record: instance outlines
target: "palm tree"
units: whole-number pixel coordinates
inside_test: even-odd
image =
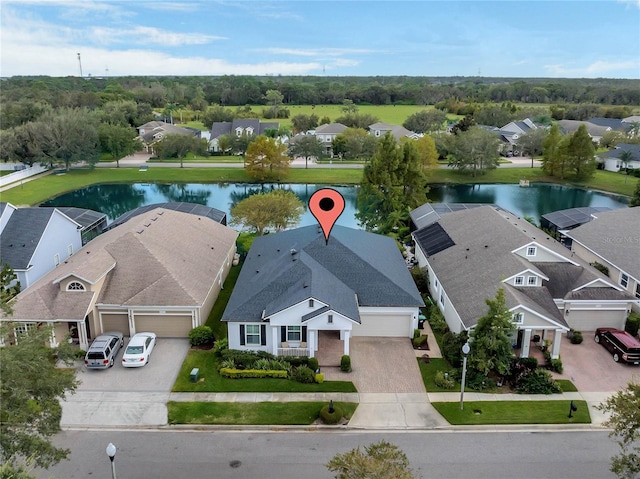
[[[634,160],[633,154],[628,150],[624,150],[621,154],[619,158],[622,164],[622,166],[625,170],[625,185],[627,181],[627,177],[629,173],[629,169],[628,166],[630,162]]]

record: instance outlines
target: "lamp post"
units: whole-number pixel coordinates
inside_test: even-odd
[[[116,451],[116,447],[113,443],[109,443],[106,449],[106,452],[110,460],[111,464],[112,479],[116,479],[116,475],[114,459],[115,459]]]
[[[461,385],[460,406],[460,410],[463,410],[463,401],[465,385],[466,375],[467,361],[467,357],[470,351],[470,346],[467,341],[462,347],[463,359],[463,365]]]

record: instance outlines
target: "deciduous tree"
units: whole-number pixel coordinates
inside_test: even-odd
[[[523,154],[529,155],[531,158],[531,166],[533,169],[534,163],[534,157],[543,154],[543,145],[547,135],[547,130],[544,128],[535,128],[521,135],[517,141],[518,146]]]
[[[276,190],[266,193],[257,193],[237,203],[230,211],[232,219],[231,224],[253,229],[261,236],[267,228],[273,228],[278,231],[298,224],[301,216],[304,212],[304,205],[293,192],[286,190]]]
[[[595,171],[596,167],[595,154],[595,148],[584,124],[582,124],[574,134],[570,138],[567,150],[568,162],[568,166],[570,170],[574,175],[576,179],[583,179],[591,177]]]
[[[289,150],[292,157],[303,157],[305,160],[305,168],[308,168],[308,162],[309,158],[319,158],[325,155],[325,149],[323,144],[319,141],[315,135],[307,135],[296,138],[290,145]]]
[[[425,110],[415,113],[407,118],[403,125],[406,129],[419,133],[424,133],[442,130],[446,121],[446,115],[443,111],[435,109]]]
[[[140,149],[142,145],[138,140],[136,130],[128,126],[124,126],[104,123],[99,126],[98,131],[99,140],[101,149],[104,153],[108,153],[117,163],[117,167],[119,167],[119,161],[121,158],[132,154]]]
[[[607,414],[608,418],[604,421],[603,425],[612,429],[609,436],[615,438],[620,448],[620,453],[611,458],[610,469],[621,479],[630,479],[640,476],[640,383],[633,379],[626,387],[596,407]]]
[[[485,301],[489,308],[488,312],[480,318],[471,333],[471,350],[469,358],[470,367],[485,375],[492,373],[500,375],[505,375],[509,372],[513,351],[510,333],[516,329],[511,313],[506,306],[504,289],[500,288],[494,299],[486,299]]]
[[[499,140],[494,133],[478,127],[473,127],[466,131],[460,131],[452,140],[451,152],[449,158],[449,163],[452,167],[469,174],[474,177],[480,174],[484,174],[488,170],[494,169],[498,166],[499,156],[498,150],[499,146]]]
[[[564,150],[562,146],[563,137],[557,124],[554,124],[551,128],[548,135],[543,142],[543,152],[542,167],[545,173],[549,174],[551,176],[559,175],[561,179],[564,177],[564,165],[565,161],[564,154]]]
[[[335,473],[334,479],[419,479],[411,468],[406,454],[398,447],[385,441],[381,441],[365,446],[362,450],[358,447],[346,453],[334,456],[327,464],[327,468],[330,472]]]
[[[14,270],[8,264],[0,262],[0,311],[9,317],[12,313],[12,309],[11,304],[12,300],[20,291],[21,287],[20,283]]]
[[[285,146],[274,139],[263,136],[259,136],[248,146],[245,157],[245,167],[248,175],[259,181],[274,180],[279,180],[286,176],[289,167],[290,159],[287,154]]]
[[[303,114],[299,114],[292,117],[291,121],[294,133],[303,133],[309,130],[311,130],[317,127],[319,123],[319,119],[317,115],[313,114],[309,115]]]
[[[183,168],[183,161],[189,152],[196,155],[201,155],[205,153],[207,148],[206,144],[206,140],[190,135],[171,134],[166,136],[156,144],[154,147],[159,158],[163,159],[176,158],[180,159],[180,167]]]

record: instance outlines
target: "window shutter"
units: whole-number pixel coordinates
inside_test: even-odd
[[[302,326],[302,342],[306,342],[307,340],[307,326]]]
[[[241,324],[240,327],[240,345],[245,345],[245,326]]]
[[[286,342],[287,340],[287,335],[286,326],[281,326],[281,342]]]
[[[261,344],[262,346],[266,346],[267,342],[266,341],[266,325],[262,324],[261,327],[260,331],[261,333]]]

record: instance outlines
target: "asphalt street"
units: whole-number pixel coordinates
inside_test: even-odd
[[[236,432],[219,429],[207,431],[162,432],[128,431],[66,431],[56,437],[54,443],[72,449],[71,461],[65,461],[47,471],[35,471],[38,478],[92,479],[107,479],[111,477],[110,464],[105,450],[110,441],[118,447],[115,459],[117,476],[122,479],[211,479],[297,479],[304,478],[317,479],[334,477],[324,466],[336,454],[383,440],[396,445],[407,454],[410,464],[419,477],[426,479],[454,478],[477,479],[555,479],[559,478],[604,479],[616,477],[609,471],[609,458],[617,452],[617,447],[604,431],[549,432],[471,432],[355,433],[338,430],[325,432]]]

